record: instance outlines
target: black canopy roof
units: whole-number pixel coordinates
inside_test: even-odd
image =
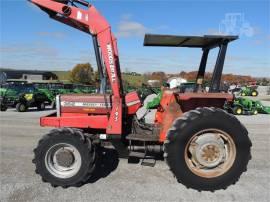
[[[200,48],[213,48],[217,46],[218,46],[224,42],[229,42],[238,39],[238,36],[232,36],[214,35],[194,36],[184,36],[164,35],[150,34],[146,34],[144,40],[144,46],[158,46],[175,47],[179,47]]]

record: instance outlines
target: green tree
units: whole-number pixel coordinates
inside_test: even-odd
[[[93,84],[95,79],[94,71],[90,63],[86,63],[84,64],[77,64],[72,70],[70,76],[72,82],[76,83],[89,84]]]
[[[97,87],[99,87],[101,81],[100,80],[100,76],[98,71],[95,71],[94,74],[94,80],[93,78],[94,82],[94,85]]]

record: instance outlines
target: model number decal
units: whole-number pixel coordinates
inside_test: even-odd
[[[66,101],[62,101],[61,104],[61,106],[68,107],[85,107],[98,108],[102,108],[111,107],[111,104],[109,103],[105,104],[107,103],[95,103],[79,102],[74,102]]]
[[[114,59],[113,55],[112,48],[111,44],[107,44],[108,57],[109,61],[110,71],[111,75],[111,79],[113,83],[116,81],[116,75],[115,70]]]
[[[82,12],[78,11],[77,14],[77,19],[80,20],[82,19]]]
[[[114,116],[114,121],[117,122],[118,120],[119,113],[118,110],[118,106],[116,106]]]

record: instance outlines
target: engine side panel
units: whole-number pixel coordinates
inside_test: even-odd
[[[112,103],[112,99],[110,95],[93,94],[89,95],[85,95],[85,94],[81,95],[75,94],[77,95],[62,95],[60,98],[60,111],[62,115],[62,113],[66,113],[95,114],[106,114],[110,112],[111,111]]]

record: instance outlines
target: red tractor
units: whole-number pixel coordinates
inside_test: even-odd
[[[138,118],[135,113],[143,106],[143,101],[137,92],[124,93],[122,83],[118,51],[116,39],[109,24],[103,16],[98,12],[94,6],[83,0],[30,0],[44,11],[53,19],[87,33],[92,36],[100,79],[100,88],[98,94],[80,95],[61,95],[56,98],[56,112],[40,119],[40,126],[57,127],[42,138],[35,149],[33,162],[36,167],[36,172],[42,177],[43,181],[48,182],[53,186],[59,186],[66,187],[83,185],[91,176],[95,168],[97,153],[97,149],[105,142],[116,138],[129,144],[129,159],[136,158],[145,159],[149,154],[149,150],[159,148],[164,152],[164,157],[170,169],[179,182],[190,188],[213,191],[226,188],[237,181],[242,173],[246,171],[248,162],[251,158],[250,150],[251,144],[246,128],[240,123],[238,119],[222,110],[224,104],[233,101],[233,95],[219,92],[220,84],[226,51],[228,43],[239,38],[235,36],[193,36],[145,35],[144,46],[160,46],[201,48],[203,52],[195,85],[193,89],[188,91],[184,88],[170,89],[163,88],[161,102],[156,111],[154,124],[145,123],[144,118]],[[219,47],[219,51],[208,93],[204,90],[203,82],[209,50]],[[136,148],[144,148],[137,152]]]

